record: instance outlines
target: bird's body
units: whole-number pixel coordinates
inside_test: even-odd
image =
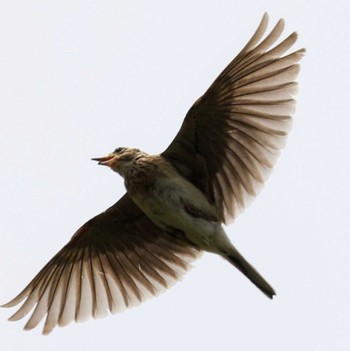
[[[170,162],[160,155],[149,155],[137,149],[119,148],[120,152],[116,152],[105,158],[95,159],[110,167],[124,178],[126,188],[131,198],[153,223],[167,232],[171,235],[180,235],[196,248],[219,255],[226,259],[236,267],[264,293],[271,298],[275,295],[275,291],[255,269],[238,251],[232,244],[223,228],[215,207],[209,203],[208,199],[198,188],[177,172]]]
[[[31,313],[25,329],[33,329],[46,316],[43,333],[49,334],[57,325],[63,326],[73,321],[85,321],[89,316],[98,317],[105,316],[108,311],[114,313],[140,303],[150,296],[154,296],[168,288],[182,277],[202,251],[214,253],[224,258],[238,269],[266,295],[271,298],[275,293],[271,286],[237,250],[226,235],[223,225],[235,219],[258,193],[269,175],[286,140],[295,106],[296,80],[299,70],[298,62],[304,54],[304,49],[285,54],[297,40],[297,34],[293,33],[277,45],[273,45],[283,32],[283,20],[279,21],[271,32],[263,39],[267,24],[266,13],[257,30],[247,44],[189,110],[178,133],[167,149],[159,155],[149,155],[137,149],[119,147],[107,156],[94,159],[116,171],[124,178],[126,193],[118,202],[83,225],[63,248],[50,260],[21,293],[3,307],[13,307],[24,300],[22,305],[9,320],[18,320]]]
[[[142,157],[136,160],[132,165],[129,172],[125,172],[125,186],[130,196],[140,209],[158,226],[168,231],[179,231],[183,232],[189,241],[201,248],[210,251],[209,242],[215,240],[214,237],[215,228],[220,225],[216,211],[214,206],[210,205],[207,199],[203,193],[191,183],[178,173],[174,167],[165,159],[159,155],[151,156],[143,153]],[[138,179],[142,179],[141,183]]]

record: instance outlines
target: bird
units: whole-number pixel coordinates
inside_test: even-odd
[[[256,31],[246,45],[221,73],[207,90],[189,109],[176,136],[166,149],[159,154],[151,155],[136,148],[119,147],[105,156],[92,159],[118,173],[124,180],[126,192],[116,203],[81,226],[66,245],[46,264],[20,294],[2,307],[13,307],[22,304],[9,320],[15,321],[30,315],[24,329],[31,330],[43,320],[43,334],[47,335],[57,326],[65,326],[73,321],[81,322],[91,318],[100,318],[125,310],[161,293],[179,281],[203,252],[212,253],[223,258],[235,267],[269,298],[273,298],[275,290],[241,254],[226,234],[225,229],[250,203],[258,194],[266,181],[285,143],[291,127],[297,89],[297,77],[300,69],[299,62],[305,53],[305,49],[288,52],[297,40],[297,32],[293,33],[276,44],[284,30],[284,20],[280,19],[269,34],[265,35],[269,16],[265,13]]]

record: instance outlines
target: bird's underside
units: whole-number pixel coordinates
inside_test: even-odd
[[[266,13],[256,32],[244,48],[224,70],[204,94],[189,110],[177,135],[161,156],[171,164],[179,174],[196,187],[203,194],[215,211],[215,221],[227,224],[239,214],[259,192],[273,167],[286,140],[294,110],[297,87],[296,78],[299,71],[298,62],[304,54],[303,49],[290,53],[286,53],[296,41],[297,35],[293,33],[276,45],[285,24],[281,19],[271,32],[264,38],[268,20]],[[135,305],[167,289],[182,277],[201,253],[200,248],[187,240],[181,231],[170,231],[156,225],[135,203],[128,191],[118,202],[104,212],[91,219],[76,232],[68,243],[46,265],[20,294],[2,307],[12,307],[24,302],[10,320],[17,320],[31,315],[24,329],[33,329],[45,318],[43,334],[48,334],[57,326],[63,326],[73,321],[83,321],[91,317],[104,317],[108,312],[115,313]],[[195,207],[188,205],[187,211],[195,217],[199,212]]]

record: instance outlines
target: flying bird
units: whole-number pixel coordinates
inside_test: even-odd
[[[296,43],[297,34],[293,33],[276,45],[282,33],[285,21],[280,20],[269,34],[264,37],[269,18],[265,13],[257,30],[243,49],[223,71],[204,94],[190,108],[178,133],[165,151],[157,155],[150,155],[136,148],[119,147],[105,157],[94,158],[99,164],[109,167],[124,178],[126,193],[118,202],[83,225],[63,248],[52,258],[21,293],[2,307],[13,307],[24,301],[22,305],[9,320],[14,321],[30,315],[24,329],[33,329],[45,318],[43,333],[48,334],[57,326],[64,326],[73,321],[84,321],[91,317],[97,318],[126,309],[162,292],[181,278],[203,251],[211,252],[222,257],[234,266],[270,299],[275,295],[274,289],[239,252],[228,238],[223,226],[237,217],[240,213],[260,191],[285,144],[295,106],[296,80],[299,70],[298,63],[306,50],[302,49],[290,53],[286,52]]]

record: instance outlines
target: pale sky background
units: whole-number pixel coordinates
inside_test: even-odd
[[[173,138],[192,103],[205,91],[220,72],[240,50],[254,32],[265,10],[269,13],[271,27],[282,16],[286,21],[286,36],[296,29],[301,36],[295,48],[306,46],[307,54],[303,60],[295,121],[287,146],[265,188],[255,202],[227,230],[235,244],[277,290],[277,297],[271,302],[236,270],[218,257],[206,253],[181,282],[164,294],[134,309],[103,319],[56,329],[47,337],[41,336],[41,327],[29,332],[21,331],[25,321],[11,323],[6,320],[15,310],[0,309],[0,350],[177,350],[266,350],[273,351],[318,350],[350,350],[350,161],[350,101],[350,1],[170,1],[64,0],[56,1],[0,0],[0,151],[1,158],[0,187],[0,303],[4,303],[18,294],[47,261],[65,244],[80,225],[115,202],[124,191],[122,179],[114,173],[93,163],[89,158],[104,155],[118,146],[135,146],[151,153],[161,152]]]

